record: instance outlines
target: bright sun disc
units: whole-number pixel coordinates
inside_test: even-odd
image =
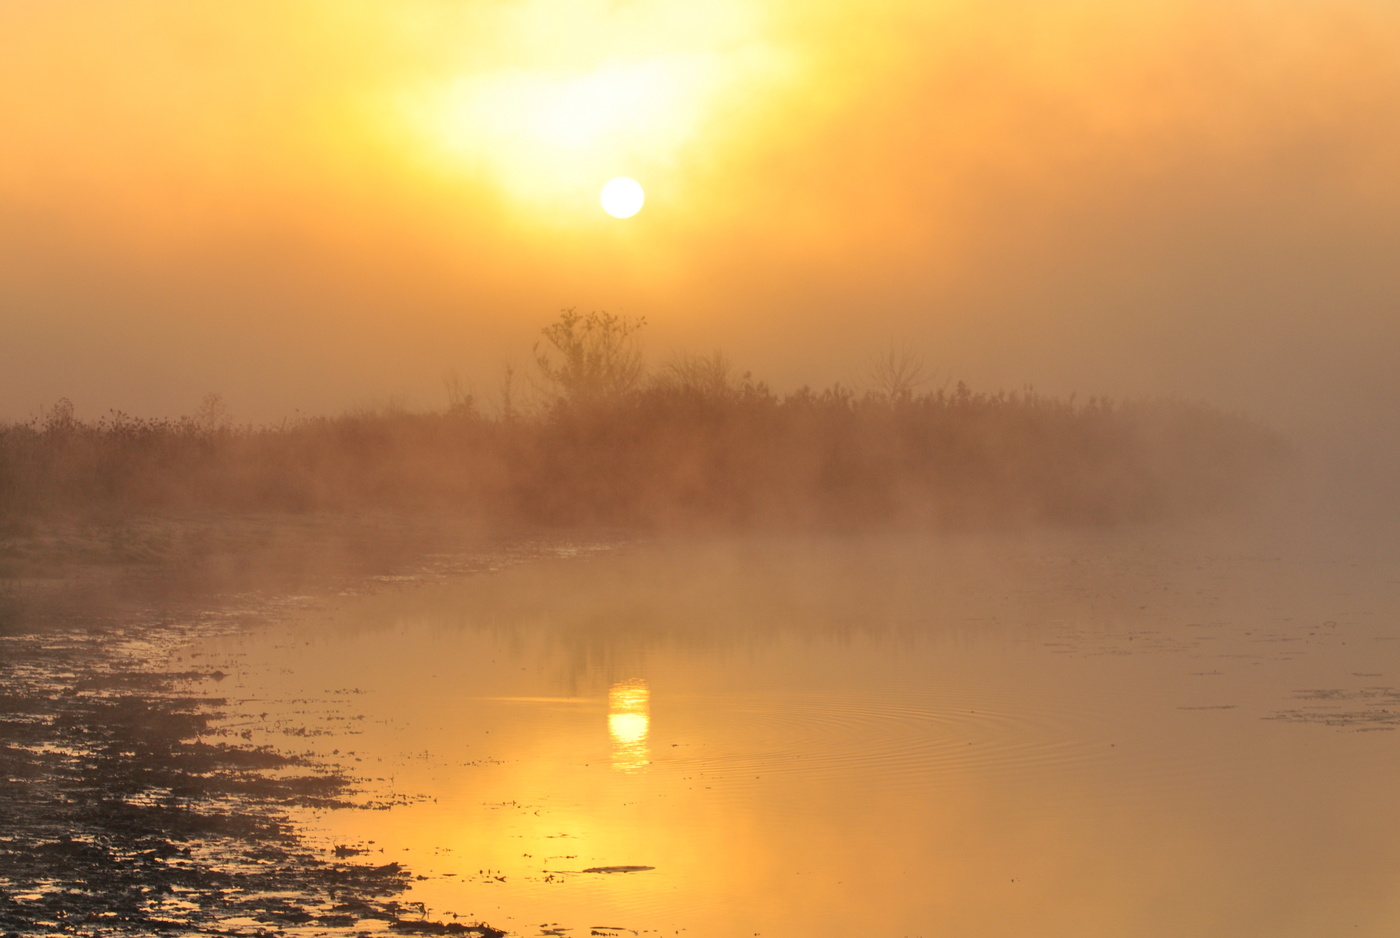
[[[635,215],[642,207],[645,200],[645,194],[640,184],[629,177],[616,177],[603,186],[600,196],[601,205],[609,215],[618,218],[626,218]]]

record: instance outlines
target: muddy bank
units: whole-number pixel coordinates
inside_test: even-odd
[[[206,694],[224,676],[216,671],[165,672],[150,667],[190,634],[170,627],[92,622],[87,628],[59,627],[45,632],[5,636],[0,664],[0,934],[146,935],[151,934],[354,934],[375,930],[500,935],[488,926],[424,922],[406,898],[413,874],[398,863],[377,863],[355,846],[324,853],[303,846],[286,815],[297,807],[388,807],[359,801],[356,782],[339,768],[293,752],[250,746],[214,727],[225,701]]]
[[[538,542],[524,530],[485,531],[466,519],[440,514],[294,512],[187,512],[183,513],[135,513],[61,517],[0,527],[0,634],[43,629],[57,622],[156,612],[196,613],[232,595],[245,604],[249,595],[272,599],[294,593],[323,593],[352,589],[385,577],[418,576],[428,571],[453,572],[464,564],[470,571],[487,553]]]
[[[170,663],[178,647],[318,602],[317,596],[379,589],[389,584],[488,570],[556,551],[558,543],[518,537],[485,543],[439,522],[416,527],[408,519],[303,519],[287,527],[274,518],[142,519],[117,529],[59,525],[5,539],[6,586],[0,632],[0,934],[144,935],[157,934],[298,935],[387,933],[501,935],[485,924],[427,921],[410,900],[414,872],[361,845],[312,849],[287,819],[294,809],[341,807],[382,810],[393,805],[368,801],[361,788],[369,782],[295,748],[296,732],[288,732],[286,746],[257,746],[221,724],[231,703],[217,697],[221,671]],[[203,554],[186,554],[191,538],[207,544]]]

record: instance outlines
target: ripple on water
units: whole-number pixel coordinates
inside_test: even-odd
[[[829,783],[868,783],[877,778],[882,785],[903,786],[917,784],[934,775],[971,767],[1034,771],[1094,758],[1103,747],[1082,729],[1083,715],[1069,709],[1008,707],[1005,703],[963,696],[917,700],[807,695],[755,695],[728,699],[711,711],[712,720],[734,726],[734,735],[724,734],[724,743],[684,754],[658,753],[658,763],[703,768],[710,784],[763,776],[807,776]]]

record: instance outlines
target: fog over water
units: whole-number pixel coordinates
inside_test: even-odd
[[[298,815],[313,840],[407,863],[419,877],[409,895],[435,917],[481,918],[520,936],[644,930],[773,935],[1246,935],[1387,934],[1394,929],[1394,804],[1397,586],[1391,561],[1308,543],[1187,528],[1134,534],[758,539],[566,549],[559,557],[436,585],[403,585],[273,627],[198,646],[198,660],[226,670],[231,724],[263,743],[287,738],[346,761],[378,797],[405,802],[385,812],[313,811]]]
[[[1400,7],[1388,0],[810,0],[520,0],[315,0],[204,5],[165,0],[0,3],[0,514],[0,688],[10,740],[1,740],[0,930],[58,929],[123,897],[123,935],[178,914],[193,933],[483,921],[521,937],[638,933],[791,936],[1390,936],[1397,933],[1400,578]],[[603,213],[597,192],[619,175],[645,187],[645,208],[628,220]]]

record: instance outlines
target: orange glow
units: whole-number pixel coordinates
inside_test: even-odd
[[[616,683],[609,690],[608,728],[613,744],[612,766],[620,771],[634,772],[644,768],[649,762],[648,738],[650,725],[649,707],[650,693],[647,683],[641,679]]]
[[[906,339],[977,388],[1033,384],[1049,392],[1184,393],[1252,411],[1284,401],[1311,406],[1339,382],[1314,365],[1392,343],[1394,322],[1376,313],[1395,289],[1389,241],[1396,206],[1400,13],[1373,0],[1255,4],[1017,0],[1002,4],[741,0],[475,4],[412,0],[391,4],[249,0],[232,13],[165,0],[0,5],[0,298],[17,332],[0,364],[0,398],[17,418],[69,395],[83,412],[176,413],[218,388],[240,420],[338,410],[394,396],[415,407],[441,403],[440,374],[453,369],[484,391],[555,310],[573,305],[647,316],[652,350],[719,349],[778,388],[846,380],[874,344]],[[599,185],[623,172],[645,183],[648,208],[622,226],[598,210]],[[1254,262],[1215,269],[1238,245],[1254,245]],[[1392,390],[1395,371],[1377,350],[1375,384]],[[1310,314],[1319,307],[1356,311],[1339,323]],[[154,362],[171,363],[159,380],[135,381]]]
[[[515,56],[499,67],[449,70],[428,80],[404,85],[394,96],[395,107],[408,128],[407,145],[422,149],[428,162],[444,175],[485,179],[525,213],[547,210],[568,221],[586,209],[598,180],[610,178],[619,166],[636,166],[652,177],[677,174],[700,153],[710,153],[730,137],[719,120],[735,93],[752,94],[782,72],[783,56],[760,33],[751,8],[736,3],[707,4],[703,18],[683,4],[650,2],[620,11],[609,7],[532,3],[494,23],[500,34],[516,38]]]

